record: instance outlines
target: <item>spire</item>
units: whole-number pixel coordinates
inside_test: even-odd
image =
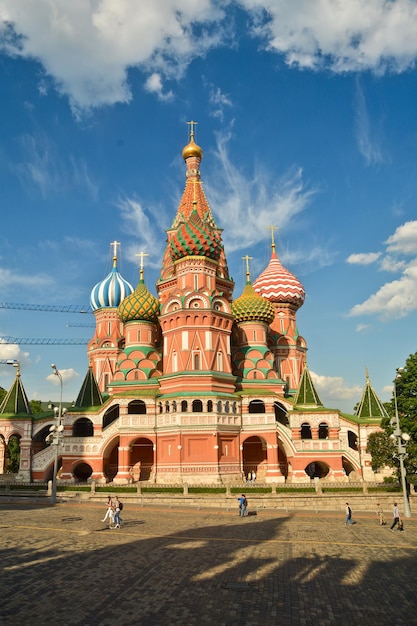
[[[370,382],[368,370],[366,367],[366,382],[360,403],[359,403],[355,412],[355,415],[361,419],[380,419],[388,417],[387,411],[385,409],[374,390]]]
[[[4,398],[0,406],[0,414],[24,414],[31,415],[32,413],[30,405],[20,377],[20,363],[18,360],[15,365],[16,369],[16,377],[9,391]]]
[[[102,396],[97,383],[92,369],[92,365],[89,364],[88,370],[80,390],[79,394],[75,403],[75,406],[79,408],[84,407],[100,406],[103,402]]]
[[[323,405],[314,386],[309,370],[305,362],[304,368],[296,396],[295,395],[294,405],[298,407],[322,407]]]

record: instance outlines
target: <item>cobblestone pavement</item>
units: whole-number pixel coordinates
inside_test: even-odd
[[[129,505],[122,513],[124,522],[120,530],[111,530],[100,521],[106,508],[87,504],[55,504],[1,503],[0,541],[2,574],[0,624],[5,625],[38,625],[49,624],[94,626],[135,625],[183,625],[250,626],[275,624],[301,626],[349,625],[384,626],[417,625],[417,521],[406,519],[406,532],[390,532],[389,526],[379,527],[375,516],[360,516],[352,527],[344,527],[344,513],[300,513],[287,515],[270,511],[239,519],[237,512],[217,512],[212,510],[150,509]]]

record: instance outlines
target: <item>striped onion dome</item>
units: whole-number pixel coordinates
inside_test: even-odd
[[[253,286],[255,290],[272,303],[286,303],[295,306],[297,309],[303,305],[305,298],[305,291],[303,286],[299,280],[288,270],[281,264],[273,247],[273,250],[269,264],[254,282]]]
[[[269,324],[275,319],[274,310],[270,302],[257,293],[249,280],[247,280],[245,287],[241,296],[232,303],[232,312],[237,323],[247,321],[261,321]]]
[[[204,256],[217,261],[220,257],[222,249],[221,241],[217,232],[210,228],[210,226],[202,221],[196,209],[193,209],[188,220],[180,224],[177,231],[171,240],[170,244],[171,250],[171,256],[174,261],[187,256]]]
[[[144,282],[143,277],[143,270],[141,269],[140,279],[136,289],[121,302],[118,309],[118,314],[121,321],[125,323],[134,320],[143,321],[147,321],[156,323],[160,309],[159,300],[149,291]]]
[[[133,286],[121,276],[117,268],[117,257],[113,256],[113,267],[111,271],[104,280],[96,284],[92,290],[90,298],[90,304],[93,310],[95,310],[106,307],[118,307],[125,297],[129,295],[133,292]]]

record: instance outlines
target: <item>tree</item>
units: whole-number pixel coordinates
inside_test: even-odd
[[[410,440],[407,446],[407,456],[404,461],[408,482],[417,482],[417,353],[411,355],[407,358],[404,368],[400,368],[394,382],[395,386],[400,427],[401,431],[410,434]],[[368,440],[367,450],[372,456],[372,468],[376,469],[385,466],[399,468],[399,462],[395,455],[397,448],[397,442],[388,438],[394,432],[396,411],[394,392],[391,401],[384,404],[390,417],[381,421],[381,426],[385,432],[371,434]]]
[[[38,414],[43,412],[42,403],[41,401],[37,400],[31,400],[30,403],[31,410],[33,414]]]

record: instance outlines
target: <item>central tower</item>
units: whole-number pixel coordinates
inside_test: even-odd
[[[164,254],[160,278],[157,282],[157,290],[161,305],[160,322],[163,339],[163,353],[164,373],[160,380],[160,390],[162,394],[177,394],[187,390],[187,395],[200,394],[230,394],[235,392],[235,378],[232,374],[230,339],[233,321],[231,305],[234,284],[229,274],[221,236],[221,230],[217,226],[203,190],[199,168],[204,153],[194,141],[194,122],[190,122],[190,140],[182,153],[186,166],[186,182],[184,191],[171,227],[167,232],[167,245]]]

